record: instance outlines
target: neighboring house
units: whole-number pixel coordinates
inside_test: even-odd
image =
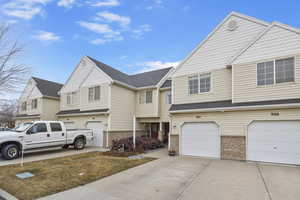
[[[58,91],[62,88],[62,84],[54,82],[41,79],[39,78],[33,77],[29,79],[29,80],[26,86],[19,99],[18,104],[18,113],[16,117],[15,116],[16,121],[16,125],[22,123],[31,121],[44,120],[56,120],[56,114],[59,110],[59,103],[60,97],[59,99]]]
[[[85,56],[81,60],[60,91],[60,110],[57,114],[58,119],[64,121],[68,128],[88,128],[93,129],[96,138],[95,143],[96,146],[102,146],[106,147],[111,145],[112,140],[132,136],[134,131],[139,135],[146,134],[158,138],[167,142],[169,129],[169,120],[168,111],[170,107],[171,93],[170,82],[167,78],[172,68],[167,68],[138,74],[132,75],[128,75],[117,70],[92,58]]]
[[[237,13],[231,13],[187,57],[172,73],[172,105],[170,109],[172,127],[170,148],[178,150],[181,155],[204,156],[226,159],[249,160],[281,163],[300,164],[300,30],[277,22],[269,23]]]

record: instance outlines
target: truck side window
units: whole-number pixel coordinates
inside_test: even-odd
[[[50,123],[51,131],[53,132],[57,132],[62,131],[62,128],[60,123]]]
[[[45,123],[39,123],[35,124],[31,129],[31,132],[32,134],[42,132],[47,132],[47,128]]]

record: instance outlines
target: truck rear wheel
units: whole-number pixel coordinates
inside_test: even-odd
[[[1,153],[3,158],[7,160],[10,160],[15,159],[19,157],[20,153],[19,147],[15,144],[7,144],[9,145],[5,145],[2,149]]]
[[[81,138],[76,138],[74,143],[74,147],[77,151],[78,150],[84,149],[85,145],[85,142],[84,138],[79,137]]]

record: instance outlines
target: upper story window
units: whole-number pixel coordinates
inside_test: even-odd
[[[276,83],[293,82],[295,79],[295,66],[294,58],[288,58],[286,59],[282,59],[271,61],[259,63],[257,65],[257,84],[258,86],[263,85],[270,85]]]
[[[171,91],[169,91],[165,93],[165,104],[171,104],[172,100]]]
[[[200,74],[189,77],[188,83],[189,87],[189,94],[197,94],[202,93],[209,92],[211,88],[211,74],[209,73],[205,73],[207,74]]]
[[[146,104],[144,103],[148,104],[152,103],[153,96],[153,92],[150,90],[148,91],[143,91],[139,92],[139,103],[142,104]]]
[[[70,92],[72,93],[67,93],[67,104],[70,105],[77,103],[76,102],[77,97],[77,93],[75,92]]]
[[[26,111],[27,109],[27,103],[26,102],[22,102],[21,107],[21,111]]]
[[[101,90],[100,86],[94,86],[96,87],[92,87],[88,89],[88,98],[89,102],[96,101],[100,100],[100,94]]]
[[[31,109],[37,109],[38,100],[36,99],[32,99],[31,102]]]

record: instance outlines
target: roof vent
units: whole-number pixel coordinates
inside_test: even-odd
[[[234,31],[238,26],[236,21],[234,20],[232,20],[228,22],[227,26],[227,30],[232,31]]]

